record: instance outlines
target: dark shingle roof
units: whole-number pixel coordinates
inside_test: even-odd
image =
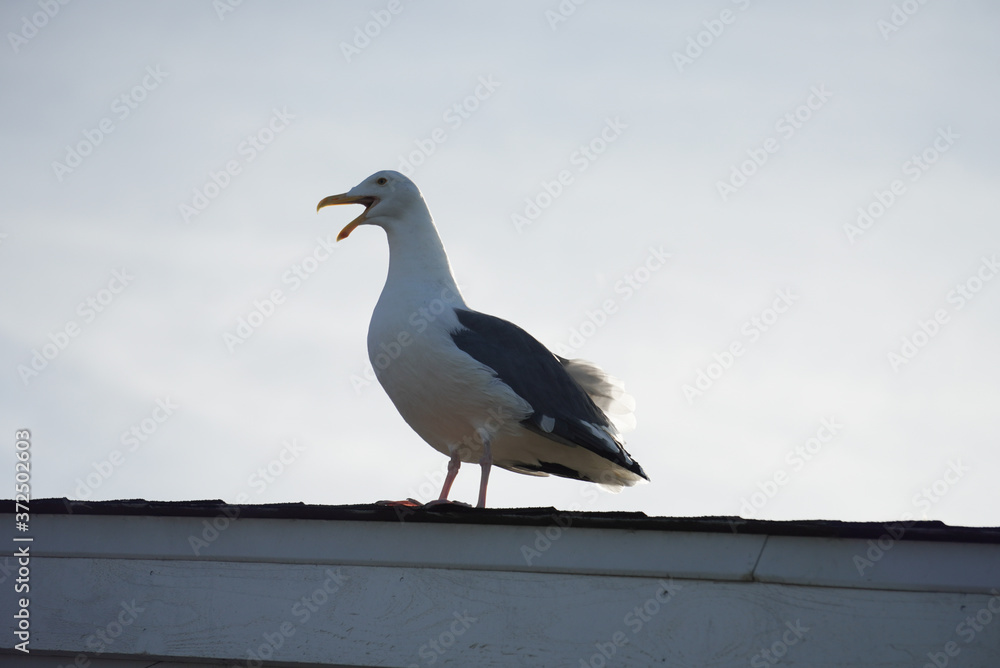
[[[394,507],[372,504],[338,506],[291,503],[236,505],[219,500],[177,501],[116,500],[112,501],[74,501],[63,499],[34,499],[30,504],[31,514],[123,515],[135,516],[214,517],[225,508],[227,516],[246,518],[330,520],[369,522],[405,522],[529,526],[571,525],[578,528],[597,528],[636,531],[659,531],[754,534],[781,536],[876,539],[890,531],[902,540],[1000,544],[1000,527],[956,527],[935,521],[846,522],[833,520],[803,520],[781,521],[744,519],[737,517],[650,517],[641,512],[595,512],[565,511],[552,508],[493,508],[479,509],[450,504],[425,508]],[[14,501],[0,499],[0,512],[14,513]]]

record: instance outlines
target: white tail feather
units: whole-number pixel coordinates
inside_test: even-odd
[[[588,361],[577,359],[569,360],[561,359],[563,366],[573,379],[581,385],[594,402],[609,418],[620,433],[630,431],[636,427],[635,414],[635,399],[624,390],[624,382],[606,373],[598,366]]]

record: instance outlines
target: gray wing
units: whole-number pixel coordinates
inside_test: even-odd
[[[542,436],[571,447],[583,447],[629,471],[648,479],[641,467],[626,451],[614,426],[606,414],[596,405],[587,392],[567,370],[562,359],[551,352],[524,330],[505,320],[470,310],[454,309],[462,328],[451,333],[452,339],[461,350],[492,370],[496,376],[532,406],[534,412],[521,422],[524,427]],[[578,477],[556,464],[552,464],[553,470],[540,469],[545,472],[566,477]]]

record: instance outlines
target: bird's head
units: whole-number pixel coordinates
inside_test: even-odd
[[[346,193],[326,197],[318,203],[317,210],[327,206],[349,204],[363,204],[366,210],[342,229],[337,238],[338,241],[344,239],[358,226],[364,224],[378,225],[384,228],[393,220],[398,220],[415,203],[423,204],[422,196],[414,183],[401,173],[391,170],[383,170],[372,175]]]

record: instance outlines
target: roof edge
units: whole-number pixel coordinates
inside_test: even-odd
[[[429,507],[401,507],[372,504],[350,505],[318,505],[299,502],[251,505],[230,504],[222,500],[154,501],[139,499],[101,501],[85,501],[62,498],[47,498],[30,501],[32,514],[67,515],[98,515],[204,517],[226,516],[243,518],[463,524],[525,526],[571,525],[578,528],[617,529],[631,531],[687,532],[831,538],[877,539],[888,534],[897,540],[1000,544],[1000,527],[976,527],[950,526],[939,521],[850,522],[835,520],[795,520],[787,521],[744,519],[739,517],[650,517],[641,512],[597,512],[567,511],[554,508],[473,508],[455,504],[442,504]],[[15,513],[14,500],[0,500],[0,513]]]

